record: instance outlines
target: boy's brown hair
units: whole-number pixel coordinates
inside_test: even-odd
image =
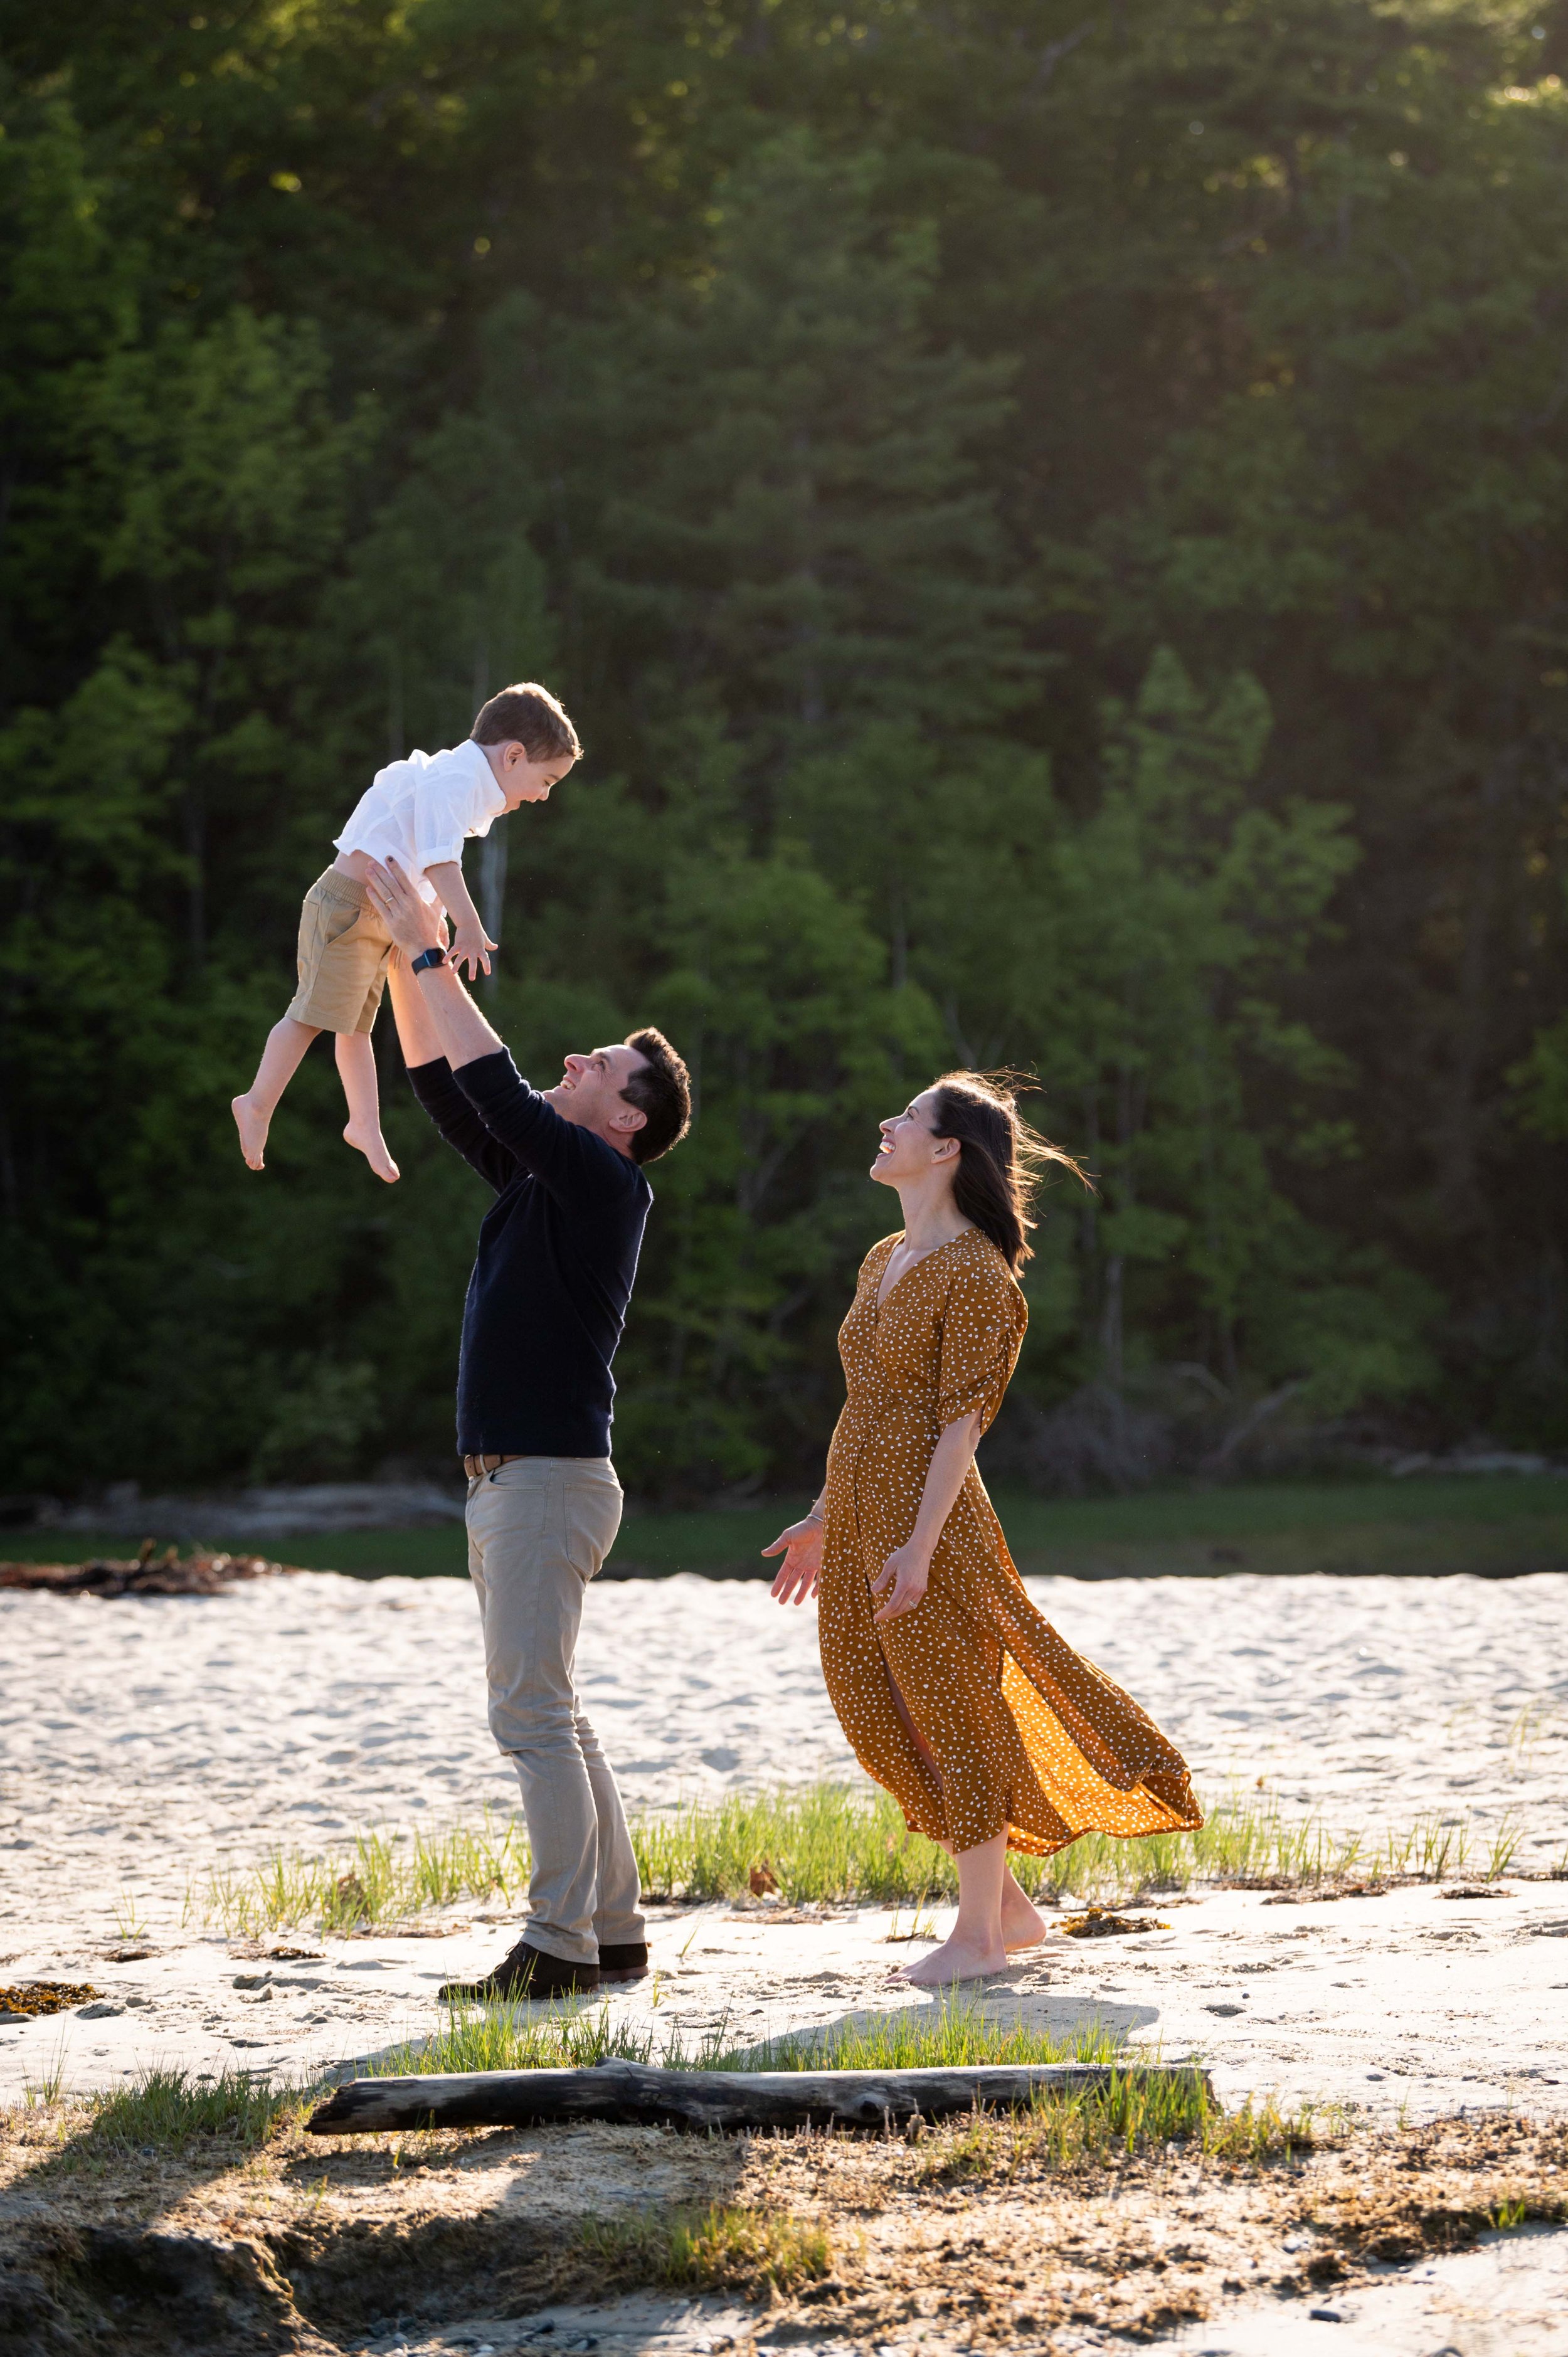
[[[569,755],[575,760],[584,750],[574,726],[560,701],[539,683],[526,683],[510,685],[489,699],[478,713],[471,728],[471,739],[486,747],[514,741],[522,743],[531,759],[537,762]]]
[[[639,1165],[654,1160],[678,1144],[690,1127],[692,1105],[690,1074],[677,1050],[657,1028],[649,1026],[628,1034],[624,1043],[647,1060],[634,1071],[619,1092],[625,1101],[646,1114],[646,1123],[630,1137],[631,1158]]]

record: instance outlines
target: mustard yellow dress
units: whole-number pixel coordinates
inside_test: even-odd
[[[1191,1828],[1202,1824],[1182,1757],[1140,1706],[1102,1672],[1073,1652],[1027,1598],[978,1470],[972,1466],[933,1554],[927,1592],[918,1607],[876,1629],[869,1581],[912,1535],[929,1468],[942,1428],[976,1411],[983,1431],[999,1410],[1026,1329],[1027,1308],[1001,1253],[974,1228],[923,1257],[898,1280],[879,1309],[876,1293],[899,1235],[886,1237],[868,1254],[839,1340],[848,1394],[829,1452],[819,1623],[823,1677],[843,1728],[865,1770],[898,1800],[910,1827],[964,1851],[1006,1831],[1012,1850],[1052,1854],[1091,1828],[1122,1837]],[[934,1776],[897,1714],[888,1672],[940,1771]]]

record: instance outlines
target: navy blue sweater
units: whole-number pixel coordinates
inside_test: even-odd
[[[457,1390],[457,1448],[461,1452],[607,1458],[615,1387],[610,1365],[621,1335],[652,1191],[639,1167],[592,1132],[566,1121],[521,1075],[504,1049],[453,1071],[443,1059],[410,1070],[413,1092],[444,1136],[497,1192],[482,1223],[464,1311]]]

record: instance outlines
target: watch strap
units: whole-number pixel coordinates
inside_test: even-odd
[[[435,946],[426,950],[413,961],[410,969],[414,975],[425,970],[446,965],[448,962],[446,948],[439,946]]]

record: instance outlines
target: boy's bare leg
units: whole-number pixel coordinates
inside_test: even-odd
[[[380,1123],[378,1082],[371,1039],[367,1032],[337,1033],[335,1046],[337,1063],[350,1116],[343,1133],[346,1141],[364,1154],[373,1170],[389,1184],[397,1180],[401,1175],[382,1135]]]
[[[237,1125],[243,1155],[248,1166],[258,1170],[264,1167],[264,1149],[272,1116],[285,1088],[319,1030],[285,1015],[274,1027],[268,1037],[252,1089],[231,1100],[231,1109]]]

